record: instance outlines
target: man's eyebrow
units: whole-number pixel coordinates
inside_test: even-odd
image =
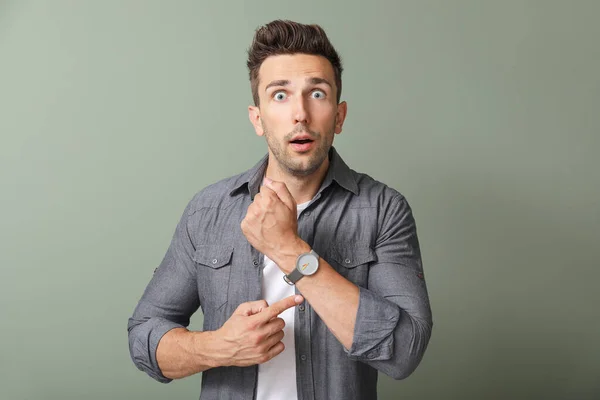
[[[333,88],[333,86],[327,79],[318,77],[310,77],[312,78],[308,78],[305,80],[311,84],[325,84],[332,88]],[[271,82],[265,87],[265,91],[267,91],[270,87],[279,86],[286,86],[290,84],[290,80],[276,80]]]
[[[265,91],[267,91],[270,87],[277,86],[285,86],[290,84],[290,81],[288,80],[276,80],[271,82],[265,87]]]
[[[315,77],[311,77],[313,78],[307,78],[307,81],[312,84],[320,84],[322,83],[327,85],[333,88],[332,84],[327,80],[323,78]]]

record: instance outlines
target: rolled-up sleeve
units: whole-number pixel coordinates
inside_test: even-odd
[[[433,324],[429,300],[424,277],[420,251],[415,222],[410,206],[404,197],[398,196],[391,201],[382,215],[382,228],[379,234],[375,248],[377,260],[369,269],[368,288],[360,288],[359,301],[352,346],[347,352],[350,358],[364,362],[395,379],[403,379],[410,375],[416,368],[422,359],[430,338]]]
[[[163,375],[158,365],[156,357],[156,350],[161,339],[171,329],[188,326],[190,322],[190,316],[200,307],[194,263],[192,259],[194,248],[188,229],[187,222],[190,204],[188,204],[177,226],[171,242],[166,254],[146,288],[133,313],[132,317],[128,319],[128,334],[130,355],[137,368],[145,372],[154,379],[165,384],[172,380]]]

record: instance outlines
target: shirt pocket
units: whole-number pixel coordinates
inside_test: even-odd
[[[208,314],[221,308],[227,303],[233,251],[233,247],[221,245],[198,245],[192,259],[197,265],[198,289],[201,303],[204,314]]]
[[[368,243],[356,242],[354,243],[338,244],[332,245],[326,253],[326,261],[339,273],[347,279],[359,286],[366,288],[368,283],[368,272],[370,264],[377,260],[376,253]]]

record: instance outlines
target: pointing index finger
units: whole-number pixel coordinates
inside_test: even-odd
[[[264,321],[265,323],[275,318],[284,311],[301,303],[305,300],[301,295],[292,295],[274,303],[270,306],[265,308],[259,313],[254,316]]]

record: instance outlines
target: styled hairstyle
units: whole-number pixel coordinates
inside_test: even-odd
[[[337,102],[340,102],[342,86],[341,76],[343,70],[340,57],[330,42],[325,32],[319,25],[313,24],[309,25],[287,20],[275,20],[257,29],[248,52],[247,66],[249,70],[252,94],[255,106],[259,105],[258,87],[259,83],[259,70],[264,60],[271,56],[296,53],[323,56],[331,63],[334,71],[337,90]]]

